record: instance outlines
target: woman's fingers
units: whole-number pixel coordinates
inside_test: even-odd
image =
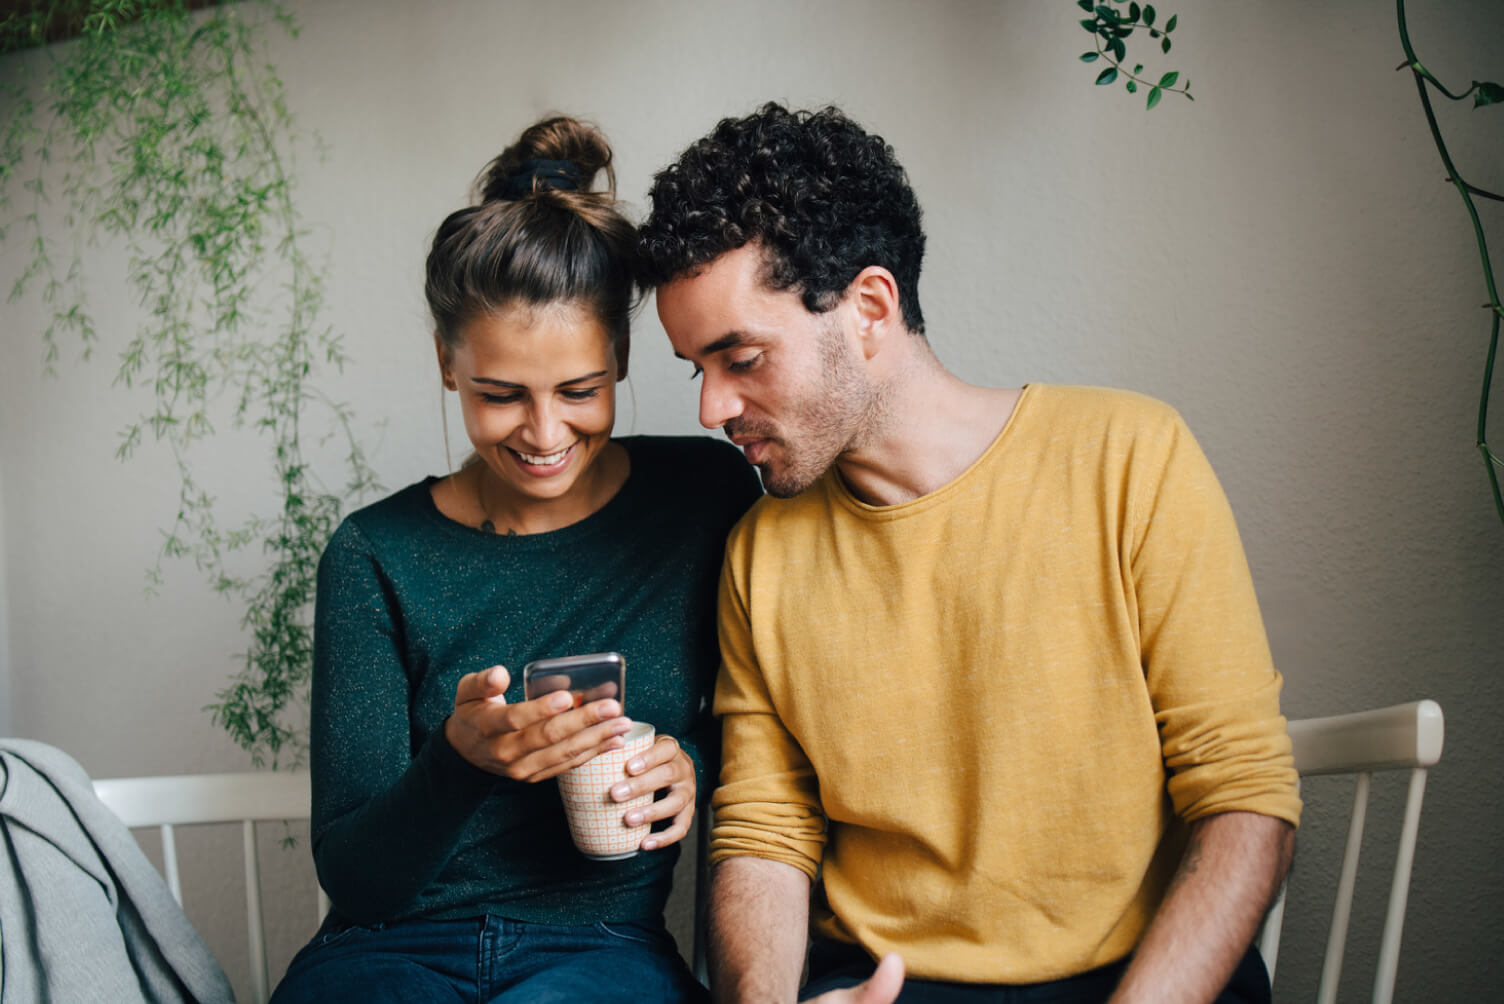
[[[660,831],[650,833],[640,846],[644,850],[654,850],[668,846],[681,840],[687,835],[695,808],[694,799],[687,797],[682,797],[682,806],[672,813],[672,822],[670,826]],[[682,789],[675,788],[666,798],[657,801],[642,811],[648,821],[654,821],[655,813],[662,812],[661,818],[669,818],[670,807],[680,800]],[[628,812],[626,821],[631,825],[632,812]]]
[[[489,699],[503,695],[510,684],[510,674],[504,666],[498,665],[482,671],[463,675],[456,686],[455,706],[457,710],[462,704]]]
[[[624,803],[648,794],[663,792],[661,796],[646,806],[630,809],[624,815],[624,821],[629,827],[672,819],[670,826],[645,838],[641,846],[645,850],[657,849],[679,841],[686,835],[695,810],[696,781],[692,762],[673,737],[660,735],[650,749],[628,762],[626,769],[629,777],[611,788],[610,796],[615,802]]]
[[[562,719],[573,719],[580,712],[573,712],[547,721],[500,741],[509,744],[517,744],[525,750],[521,755],[511,759],[505,773],[514,779],[531,782],[541,781],[584,763],[608,749],[620,748],[623,744],[621,738],[632,726],[631,720],[615,717],[578,729],[579,721],[563,722]],[[562,737],[555,741],[549,740],[562,732]]]

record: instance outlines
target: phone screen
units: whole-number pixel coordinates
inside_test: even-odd
[[[524,668],[524,694],[528,701],[559,690],[567,690],[572,694],[575,708],[589,702],[613,697],[624,705],[624,688],[625,660],[618,652],[606,652],[593,654],[544,659],[528,663]]]

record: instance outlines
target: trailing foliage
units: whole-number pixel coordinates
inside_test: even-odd
[[[1147,88],[1146,107],[1153,110],[1166,92],[1180,94],[1193,101],[1188,78],[1178,87],[1180,76],[1179,71],[1166,71],[1156,81],[1142,76],[1144,64],[1136,63],[1130,72],[1127,68],[1127,42],[1136,29],[1146,31],[1152,40],[1158,40],[1162,54],[1168,54],[1172,47],[1171,35],[1178,23],[1178,14],[1161,21],[1154,6],[1130,2],[1125,6],[1116,0],[1098,4],[1090,0],[1077,0],[1077,6],[1092,16],[1079,21],[1084,29],[1095,36],[1096,49],[1080,55],[1081,62],[1092,63],[1102,60],[1110,65],[1101,70],[1095,81],[1097,85],[1109,85],[1123,77],[1127,92],[1136,93],[1141,86]]]
[[[1492,382],[1498,359],[1501,322],[1504,312],[1489,256],[1485,233],[1474,199],[1479,197],[1504,202],[1504,196],[1480,188],[1466,181],[1458,170],[1442,137],[1429,93],[1431,89],[1447,99],[1459,102],[1472,96],[1474,109],[1504,103],[1504,87],[1496,82],[1474,80],[1467,90],[1453,94],[1418,60],[1408,34],[1404,0],[1397,0],[1398,29],[1406,60],[1396,69],[1411,69],[1427,123],[1450,182],[1462,198],[1472,223],[1480,256],[1488,302],[1482,306],[1490,312],[1490,333],[1486,355],[1477,423],[1476,444],[1483,457],[1494,501],[1500,518],[1504,521],[1504,496],[1501,492],[1500,470],[1504,462],[1487,444],[1488,412],[1492,390]]]
[[[4,96],[15,112],[0,138],[0,202],[7,225],[23,230],[32,253],[10,296],[38,296],[49,318],[42,334],[45,369],[55,372],[64,339],[78,342],[86,358],[103,340],[88,303],[82,250],[102,237],[128,250],[128,279],[143,313],[119,356],[115,383],[150,392],[146,411],[122,431],[117,456],[126,460],[147,440],[171,451],[180,477],[177,505],[148,578],[154,589],[167,559],[191,558],[215,590],[243,604],[249,648],[211,712],[257,763],[301,758],[305,744],[295,723],[311,677],[311,611],[317,561],[346,501],[377,488],[352,429],[351,414],[316,391],[319,373],[344,361],[340,338],[323,321],[325,269],[307,256],[308,236],[295,205],[290,161],[295,134],[278,75],[264,52],[265,33],[274,26],[295,36],[294,20],[275,0],[192,9],[184,0],[39,0],[8,13],[0,24],[0,53],[36,46],[59,31],[77,38],[6,59],[38,70]],[[194,470],[195,449],[220,426],[249,428],[263,436],[277,496],[274,511],[224,524],[216,501]],[[328,488],[309,468],[304,455],[314,428],[342,440],[344,484]]]

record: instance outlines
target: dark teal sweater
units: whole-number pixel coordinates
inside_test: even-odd
[[[708,706],[719,660],[714,604],[726,533],[760,492],[755,474],[733,447],[707,438],[627,437],[632,471],[618,495],[592,517],[553,532],[509,537],[487,534],[447,519],[432,503],[429,478],[349,516],[332,536],[319,568],[311,716],[312,842],[318,874],[337,915],[362,925],[415,917],[450,918],[490,914],[539,923],[577,924],[645,919],[662,913],[678,846],[606,863],[586,859],[571,844],[554,781],[527,784],[487,774],[461,759],[442,732],[460,676],[501,663],[512,672],[507,701],[522,701],[522,666],[538,658],[615,650],[627,658],[625,713],[679,739],[707,784],[703,766],[715,761],[718,736]]]

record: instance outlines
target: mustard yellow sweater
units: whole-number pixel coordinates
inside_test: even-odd
[[[1030,385],[1002,433],[973,466],[944,488],[908,503],[878,508],[856,501],[833,471],[797,498],[761,500],[731,534],[719,597],[723,665],[714,708],[724,719],[724,758],[711,861],[747,854],[789,863],[822,882],[812,920],[818,932],[880,952],[899,951],[915,977],[980,982],[1033,982],[1073,974],[1121,958],[1135,947],[1177,866],[1189,821],[1235,809],[1299,821],[1300,803],[1274,670],[1233,516],[1211,469],[1179,415],[1158,401],[1120,391]]]

